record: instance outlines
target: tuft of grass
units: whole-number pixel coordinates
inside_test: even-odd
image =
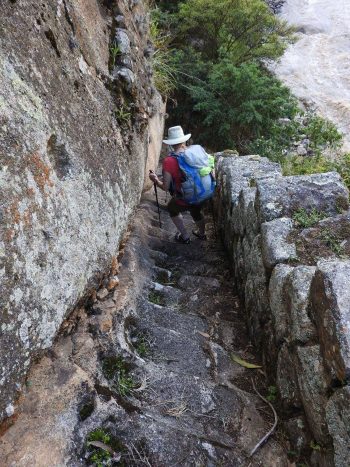
[[[338,256],[341,256],[344,252],[344,248],[341,244],[341,242],[334,233],[333,233],[328,229],[323,229],[321,233],[321,236],[323,240],[326,244],[332,251],[334,253]]]
[[[177,88],[177,77],[178,67],[175,63],[172,51],[170,48],[170,43],[172,39],[172,36],[170,32],[166,31],[161,27],[158,16],[159,12],[158,8],[153,8],[151,12],[150,34],[151,40],[155,50],[151,58],[155,86],[163,97],[169,97],[172,92]]]
[[[127,124],[130,120],[132,114],[131,114],[129,106],[123,105],[115,111],[115,115],[118,122],[121,125]]]
[[[147,357],[151,352],[151,347],[150,336],[145,333],[141,332],[137,334],[136,339],[136,343],[135,341],[134,347],[140,357]]]
[[[304,209],[303,208],[294,212],[293,216],[292,217],[294,222],[296,226],[304,228],[308,228],[313,226],[323,219],[327,217],[326,213],[316,210],[315,208],[308,212]]]
[[[104,359],[102,367],[103,372],[106,378],[112,383],[112,387],[117,391],[120,396],[127,396],[138,386],[133,379],[129,374],[129,370],[127,364],[122,358],[118,356],[117,357],[108,357]]]
[[[121,51],[119,46],[117,44],[113,43],[110,47],[111,64],[112,68],[114,68],[116,62],[116,58],[120,55],[121,55]]]
[[[151,290],[149,293],[148,298],[149,302],[153,303],[154,304],[163,306],[164,304],[164,299],[160,293],[154,290]]]

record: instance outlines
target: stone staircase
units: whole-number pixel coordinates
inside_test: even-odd
[[[4,466],[76,466],[81,465],[170,466],[288,466],[282,435],[276,434],[251,458],[250,452],[272,425],[270,409],[254,392],[251,379],[266,393],[263,371],[245,369],[230,359],[232,352],[247,360],[258,362],[246,334],[244,320],[234,288],[223,249],[209,223],[208,242],[194,239],[190,245],[179,245],[173,241],[175,230],[167,213],[162,211],[162,229],[158,225],[158,218],[153,196],[150,192],[143,200],[135,216],[133,227],[122,257],[119,275],[120,285],[108,293],[98,293],[97,298],[81,310],[69,330],[61,335],[51,353],[38,363],[29,378],[31,382],[20,405],[17,421],[5,433],[0,444]],[[104,442],[105,448],[88,443],[97,439],[97,444]],[[185,216],[190,230],[192,220]]]

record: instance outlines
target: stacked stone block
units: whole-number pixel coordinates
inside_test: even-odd
[[[283,177],[279,165],[259,156],[230,156],[220,153],[217,157],[218,195],[218,212],[223,239],[232,261],[237,290],[245,306],[248,327],[253,342],[260,348],[266,369],[278,388],[281,416],[295,450],[300,453],[311,452],[313,465],[344,467],[349,465],[350,451],[350,262],[346,257],[319,257],[315,264],[310,264],[299,258],[295,239],[303,232],[297,230],[293,220],[293,214],[302,208],[307,212],[316,209],[328,217],[322,223],[338,222],[349,208],[349,194],[337,173]]]

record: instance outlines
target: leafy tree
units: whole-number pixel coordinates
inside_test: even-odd
[[[245,152],[248,144],[254,139],[263,135],[268,135],[276,120],[282,117],[293,117],[298,111],[296,100],[292,97],[288,89],[266,71],[254,63],[246,63],[239,67],[236,66],[227,59],[213,66],[209,74],[207,86],[202,83],[192,85],[190,89],[191,95],[195,102],[194,109],[200,112],[203,124],[207,127],[206,134],[212,149],[235,148]]]
[[[286,47],[293,39],[293,29],[271,12],[264,0],[188,0],[180,4],[179,12],[180,26],[180,34],[186,43],[191,42],[192,46],[201,52],[204,59],[212,61],[217,61],[224,57],[228,58],[237,65],[253,60],[273,60],[282,55]]]

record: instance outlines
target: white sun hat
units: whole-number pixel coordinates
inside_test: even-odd
[[[189,140],[191,136],[191,134],[189,134],[185,135],[183,130],[181,126],[175,126],[168,129],[168,138],[167,140],[163,140],[163,144],[164,143],[168,145],[172,145],[179,144],[185,142]]]

